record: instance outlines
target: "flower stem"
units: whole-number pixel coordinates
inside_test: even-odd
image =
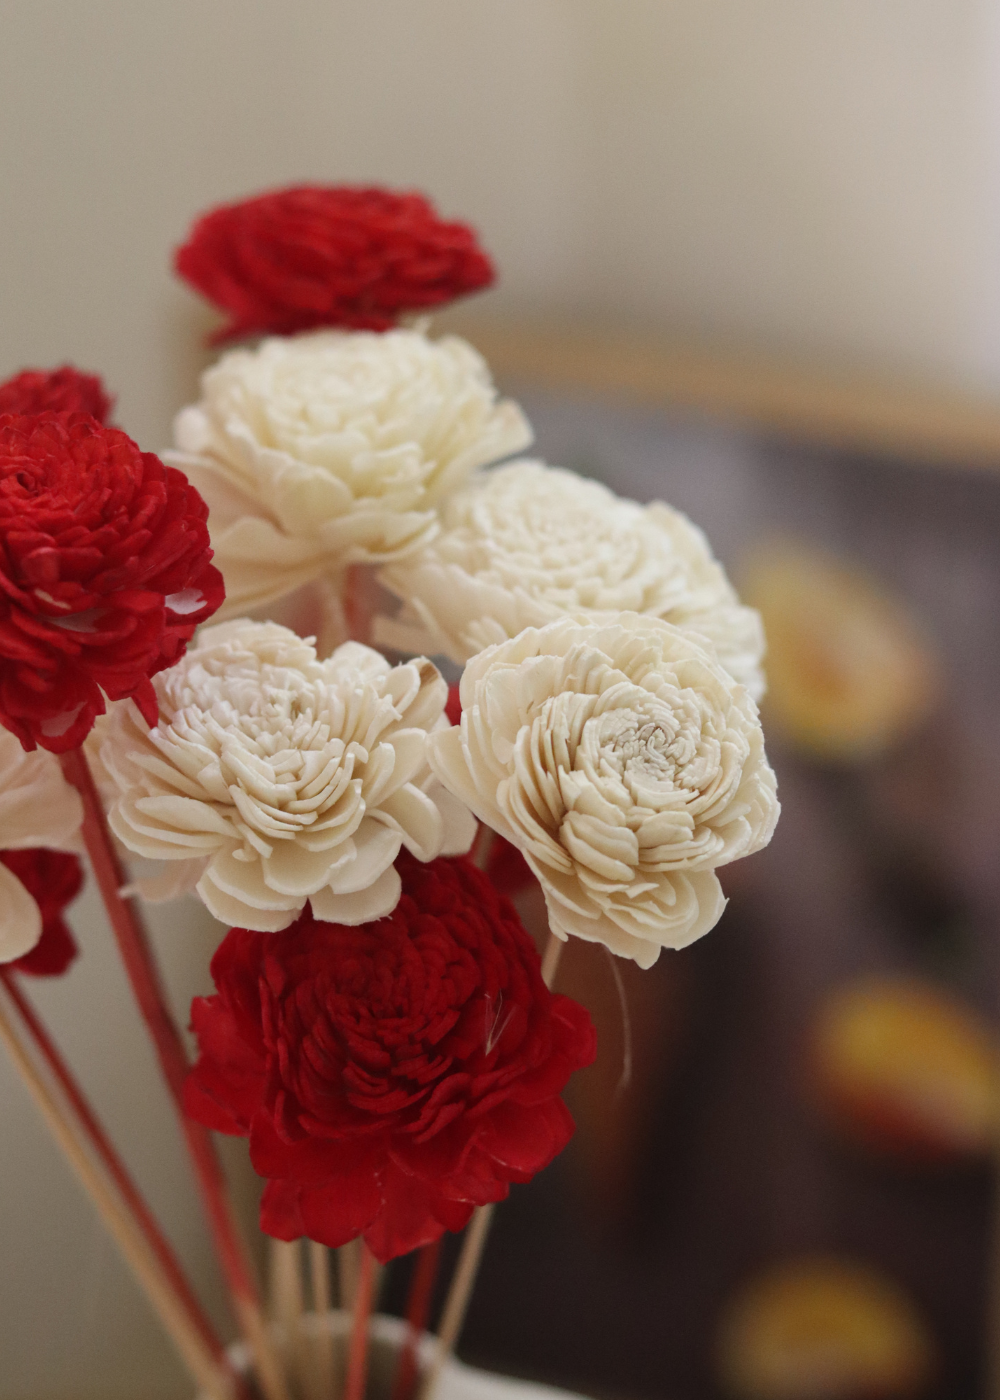
[[[466,1231],[458,1261],[443,1309],[435,1355],[421,1391],[421,1400],[432,1400],[443,1366],[458,1340],[478,1273],[495,1205],[489,1204],[477,1208]],[[552,988],[565,942],[551,932],[542,962],[542,977],[547,987]]]
[[[196,1383],[217,1400],[232,1396],[235,1379],[226,1364],[217,1343],[208,1340],[192,1316],[188,1301],[141,1226],[112,1173],[97,1161],[78,1120],[74,1119],[75,1104],[66,1095],[59,1076],[50,1071],[56,1081],[53,1085],[22,1042],[8,1011],[12,1005],[19,1016],[21,1010],[11,992],[11,979],[5,975],[0,993],[0,1039],[46,1124],[112,1236]]]
[[[21,991],[16,974],[9,968],[0,966],[0,977],[24,1031],[60,1088],[81,1129],[157,1259],[176,1296],[178,1303],[187,1313],[193,1326],[220,1367],[228,1365],[223,1346],[200,1304],[173,1249],[100,1122],[71,1070],[28,1000]]]
[[[124,879],[97,791],[83,751],[77,748],[60,756],[64,775],[79,793],[84,805],[83,836],[115,938],[138,1005],[150,1033],[178,1115],[220,1263],[226,1278],[239,1324],[254,1357],[261,1386],[268,1400],[290,1400],[273,1342],[267,1329],[250,1261],[239,1230],[218,1156],[207,1130],[184,1114],[183,1091],[188,1064],[180,1033],[170,1011],[144,927],[134,904],[119,893]]]
[[[335,1391],[336,1353],[333,1334],[327,1328],[332,1303],[330,1280],[330,1252],[328,1247],[309,1240],[308,1250],[311,1288],[313,1307],[317,1322],[317,1326],[312,1353],[312,1376],[315,1394],[322,1400],[332,1400]]]
[[[495,1208],[494,1203],[476,1208],[466,1230],[458,1261],[445,1303],[439,1328],[437,1348],[421,1391],[421,1400],[430,1400],[436,1390],[444,1365],[454,1348],[463,1325]]]
[[[375,1259],[367,1246],[362,1243],[360,1274],[353,1314],[344,1400],[364,1400],[367,1377],[369,1328],[374,1291]]]
[[[420,1335],[427,1324],[441,1250],[441,1238],[419,1250],[410,1285],[406,1308],[407,1335],[401,1352],[392,1394],[392,1400],[411,1400],[417,1372],[417,1348]]]

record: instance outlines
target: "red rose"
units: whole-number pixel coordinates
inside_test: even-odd
[[[130,437],[83,414],[0,416],[0,720],[30,750],[38,744],[56,753],[79,746],[109,699],[134,698],[150,726],[157,722],[157,704],[149,677],[179,659],[197,624],[213,613],[224,597],[221,574],[212,566],[204,502],[180,471],[164,466],[154,454],[142,453]]]
[[[34,414],[46,412],[82,412],[90,415],[102,423],[106,422],[113,404],[99,376],[82,373],[69,364],[51,371],[27,369],[0,385],[0,414]]]
[[[213,344],[256,334],[289,334],[327,326],[385,330],[393,326],[401,313],[428,309],[489,285],[494,277],[493,265],[478,244],[474,231],[463,223],[440,221],[431,203],[419,193],[400,194],[374,187],[301,186],[271,192],[212,210],[196,222],[186,243],[175,254],[176,272],[232,318],[212,339]]]
[[[511,1181],[526,1182],[566,1145],[574,1125],[559,1095],[572,1071],[592,1062],[596,1047],[594,1029],[584,1008],[544,987],[536,950],[512,907],[467,859],[440,859],[425,865],[403,853],[398,864],[404,895],[391,916],[356,928],[320,922],[307,910],[289,929],[275,935],[232,929],[211,963],[218,995],[193,1002],[192,1026],[198,1037],[201,1057],[188,1078],[186,1108],[194,1119],[218,1131],[249,1136],[252,1165],[269,1180],[261,1204],[261,1228],[288,1241],[303,1235],[335,1247],[361,1234],[378,1259],[386,1261],[465,1225],[474,1206],[506,1197]]]
[[[0,851],[0,860],[22,883],[38,904],[42,918],[42,932],[40,940],[28,953],[6,965],[14,970],[36,976],[55,976],[65,971],[78,954],[77,945],[63,917],[64,910],[75,898],[81,889],[83,878],[81,862],[75,854],[42,848]]]

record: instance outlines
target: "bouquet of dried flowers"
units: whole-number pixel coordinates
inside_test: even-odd
[[[649,968],[663,948],[682,948],[715,925],[726,904],[716,870],[768,842],[779,811],[758,717],[763,639],[758,614],[741,604],[700,530],[668,504],[638,505],[559,467],[521,458],[532,429],[470,345],[412,318],[492,281],[492,265],[467,225],[442,221],[423,196],[368,188],[295,187],[213,210],[196,222],[175,268],[230,317],[216,341],[243,340],[203,375],[201,400],[178,414],[174,448],[160,460],[106,422],[112,404],[99,379],[71,369],[23,372],[0,389],[0,1036],[202,1390],[285,1400],[303,1377],[276,1344],[210,1133],[242,1135],[264,1187],[259,1226],[274,1239],[291,1322],[300,1285],[295,1241],[309,1239],[316,1310],[330,1305],[327,1248],[341,1249],[341,1278],[355,1275],[348,1365],[319,1349],[305,1388],[362,1400],[375,1266],[420,1250],[407,1312],[413,1336],[424,1320],[443,1232],[467,1230],[423,1392],[429,1396],[459,1329],[493,1206],[553,1160],[574,1130],[560,1091],[597,1050],[588,1012],[552,989],[561,947],[573,935]],[[79,888],[81,839],[176,1108],[252,1372],[238,1375],[160,1229],[25,993],[23,977],[60,975],[77,953],[62,912]],[[195,895],[220,923],[210,968],[216,991],[191,1006],[198,1059],[190,1065],[142,925],[141,901]],[[514,865],[544,892],[551,938],[539,951],[508,897]],[[416,1384],[411,1336],[396,1385],[401,1398]],[[462,673],[451,692],[432,657]]]

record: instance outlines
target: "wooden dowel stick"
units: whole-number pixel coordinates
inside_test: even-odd
[[[446,1298],[438,1333],[438,1342],[433,1360],[421,1391],[421,1400],[432,1400],[445,1361],[457,1343],[474,1286],[495,1207],[491,1204],[477,1208],[467,1229],[454,1275]],[[542,962],[542,977],[547,987],[551,987],[555,978],[565,941],[551,932]]]
[[[308,1246],[311,1287],[313,1306],[317,1319],[317,1327],[313,1348],[315,1388],[318,1396],[325,1400],[333,1400],[336,1369],[334,1339],[325,1324],[331,1308],[330,1265],[330,1252],[326,1246],[310,1241]]]
[[[266,1400],[290,1400],[278,1357],[266,1325],[250,1260],[239,1230],[221,1165],[208,1131],[184,1114],[183,1092],[188,1066],[185,1049],[169,1006],[137,908],[120,894],[124,879],[96,788],[83,751],[77,748],[59,756],[64,774],[80,795],[84,805],[83,837],[110,923],[138,1005],[149,1030],[178,1115],[215,1246],[242,1332],[248,1342]]]
[[[492,1203],[476,1209],[466,1230],[456,1269],[446,1300],[439,1328],[437,1346],[421,1392],[421,1400],[431,1400],[446,1360],[454,1348],[463,1325],[495,1208]]]
[[[549,938],[543,958],[541,971],[543,980],[549,989],[553,986],[559,963],[566,941],[560,938],[554,933],[550,933]]]
[[[362,1241],[358,1238],[339,1248],[337,1252],[339,1299],[339,1306],[346,1311],[353,1311],[357,1293],[360,1264],[360,1252]]]
[[[287,1369],[293,1371],[301,1387],[306,1382],[309,1368],[302,1322],[305,1306],[302,1271],[302,1240],[289,1242],[272,1238],[270,1242],[271,1284],[274,1316],[282,1331]]]
[[[8,1013],[8,1001],[0,990],[0,1038],[40,1114],[90,1198],[198,1386],[220,1400],[232,1395],[232,1379],[191,1319],[158,1258],[120,1198],[108,1174],[93,1160],[67,1111],[20,1040]]]
[[[30,1040],[49,1073],[53,1076],[91,1150],[96,1154],[123,1202],[157,1258],[177,1297],[220,1366],[230,1367],[223,1347],[192,1288],[175,1253],[113,1144],[107,1135],[70,1068],[18,984],[17,973],[0,965],[0,976],[8,996],[11,1010],[16,1013],[23,1033]]]
[[[369,1328],[374,1287],[375,1258],[362,1240],[359,1277],[351,1328],[347,1373],[344,1400],[364,1400],[367,1377]]]

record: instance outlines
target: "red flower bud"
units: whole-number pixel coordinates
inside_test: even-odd
[[[425,865],[405,854],[398,860],[404,895],[390,917],[355,928],[320,922],[307,911],[290,928],[275,935],[232,929],[212,960],[217,995],[193,1002],[192,1020],[201,1055],[187,1082],[186,1107],[193,1118],[216,1130],[249,1136],[252,1163],[268,1180],[261,1206],[261,1228],[280,1239],[308,1237],[334,1247],[360,1235],[384,1262],[464,1226],[475,1206],[505,1198],[511,1182],[526,1182],[566,1145],[574,1125],[559,1096],[571,1072],[592,1062],[597,1039],[585,1009],[545,988],[535,947],[510,904],[467,859],[440,859]]]
[[[325,327],[387,330],[405,313],[429,309],[489,285],[495,279],[492,264],[478,244],[474,231],[463,223],[441,221],[428,199],[417,193],[397,193],[375,187],[300,186],[271,192],[209,211],[196,222],[185,244],[174,254],[177,273],[232,318],[211,340],[216,343],[257,334],[288,334]]]
[[[84,412],[105,424],[113,405],[113,399],[107,394],[100,376],[85,374],[68,364],[51,371],[26,369],[0,385],[0,414],[35,414],[47,412]]]

